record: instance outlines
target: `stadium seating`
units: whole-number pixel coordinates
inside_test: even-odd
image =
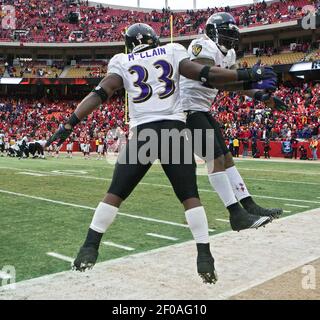
[[[26,30],[26,35],[18,35],[12,30],[7,30],[0,26],[0,41],[43,42],[93,42],[118,41],[123,39],[123,32],[128,25],[137,22],[144,22],[149,24],[163,37],[169,36],[169,22],[171,13],[165,10],[148,12],[115,9],[104,7],[93,7],[82,1],[80,6],[70,5],[68,1],[54,0],[35,1],[23,0],[18,1],[8,0],[5,4],[14,4],[16,9],[16,30]],[[220,11],[228,11],[234,15],[240,27],[246,27],[283,22],[299,18],[304,14],[301,7],[311,2],[307,0],[290,0],[290,2],[284,1],[274,2],[268,6],[265,2],[252,4],[248,6],[217,8],[196,11],[174,12],[174,35],[188,35],[202,33],[207,19],[212,13]],[[79,20],[74,23],[69,22],[68,15],[76,11],[79,15]],[[78,35],[74,35],[74,31],[78,31]]]
[[[104,66],[92,64],[92,65],[85,66],[77,65],[79,66],[74,66],[69,68],[66,73],[65,78],[88,78],[103,77],[105,76],[107,72],[107,68]]]
[[[251,67],[258,61],[256,60],[261,59],[261,63],[264,64],[270,65],[279,64],[291,64],[301,60],[306,56],[306,54],[302,52],[284,52],[286,53],[277,54],[269,56],[264,56],[258,57],[254,55],[242,57],[239,61],[239,62],[242,66],[244,63],[249,67]]]

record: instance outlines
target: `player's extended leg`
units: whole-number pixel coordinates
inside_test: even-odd
[[[214,118],[210,118],[215,129],[215,137],[217,141],[220,145],[222,149],[224,156],[225,171],[231,184],[234,193],[237,199],[241,204],[249,213],[253,215],[264,216],[268,216],[273,218],[277,218],[282,214],[283,210],[279,208],[274,208],[270,209],[261,207],[255,203],[250,194],[245,184],[245,183],[237,169],[233,160],[233,157],[226,145],[218,122]]]
[[[233,159],[232,155],[229,151],[225,156],[225,166],[227,174],[237,199],[248,212],[255,215],[264,216],[270,216],[274,218],[278,218],[283,212],[283,209],[279,208],[264,208],[258,205],[254,200],[250,194],[243,179],[240,174],[235,165]]]
[[[201,143],[195,143],[194,152],[206,161],[208,169],[208,176],[210,184],[217,193],[229,212],[231,226],[233,230],[238,231],[251,228],[258,228],[272,221],[269,217],[262,217],[250,214],[244,209],[240,205],[235,195],[227,174],[225,170],[225,162],[223,150],[216,135],[218,129],[220,133],[220,128],[215,128],[211,121],[212,117],[208,113],[200,112],[196,112],[189,115],[187,119],[187,125],[192,131],[194,137],[196,133],[195,129],[202,129],[202,149],[200,151],[198,147]]]
[[[172,186],[177,197],[184,207],[186,219],[194,239],[196,243],[198,255],[197,258],[197,269],[198,273],[205,283],[214,284],[217,280],[217,276],[214,264],[214,259],[210,250],[208,221],[205,210],[200,201],[198,191],[196,180],[196,166],[192,149],[191,140],[183,139],[183,143],[180,147],[180,160],[179,164],[172,163],[172,155],[169,155],[169,161],[165,163],[164,159],[164,155],[162,152],[160,158],[161,164]],[[176,146],[172,147],[169,141],[169,150],[177,150]],[[184,125],[182,122],[179,129],[183,129]],[[179,124],[174,125],[179,128]],[[189,152],[184,152],[187,148]]]
[[[114,220],[118,212],[118,209],[123,201],[127,198],[146,173],[151,166],[151,163],[146,164],[142,164],[137,161],[134,163],[125,163],[123,157],[129,158],[126,156],[131,152],[129,151],[131,144],[129,142],[121,154],[120,154],[114,170],[112,181],[108,191],[102,202],[100,202],[96,209],[84,243],[79,252],[74,262],[73,267],[75,270],[84,271],[93,267],[98,257],[98,250],[102,237]]]

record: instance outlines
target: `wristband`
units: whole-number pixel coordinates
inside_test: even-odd
[[[248,81],[252,80],[251,76],[248,70],[249,69],[238,69],[237,72],[238,81]]]
[[[244,81],[246,82],[243,82],[243,90],[251,90],[252,88],[252,82],[248,81]]]
[[[80,119],[77,117],[75,113],[73,113],[70,117],[68,121],[67,120],[67,124],[70,124],[72,128],[78,124],[79,122],[80,124]]]

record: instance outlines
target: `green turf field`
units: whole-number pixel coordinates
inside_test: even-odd
[[[6,265],[13,265],[16,270],[16,279],[19,281],[70,269],[69,262],[47,255],[48,251],[74,258],[83,241],[92,217],[93,209],[103,197],[112,177],[113,165],[105,161],[85,160],[79,157],[66,160],[63,156],[59,159],[36,160],[30,159],[21,160],[10,158],[0,158],[0,269]],[[153,249],[192,239],[191,233],[184,225],[186,224],[182,207],[176,199],[160,166],[154,165],[143,181],[121,208],[118,216],[103,240],[135,249],[130,251],[101,244],[99,261],[116,258],[126,255]],[[249,189],[258,203],[266,207],[279,206],[287,211],[284,215],[293,214],[315,208],[320,207],[320,165],[315,163],[286,163],[255,161],[238,161],[237,165],[246,182]],[[216,194],[212,192],[206,176],[198,175],[198,182],[201,198],[207,212],[211,234],[222,232],[230,229],[228,222],[216,219],[228,219],[227,213]],[[151,237],[146,233],[154,233],[175,238],[178,240]],[[200,165],[200,172],[204,172]]]

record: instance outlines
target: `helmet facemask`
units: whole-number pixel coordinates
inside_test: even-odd
[[[212,41],[216,43],[221,51],[225,54],[231,49],[235,49],[237,51],[239,43],[240,34],[239,29],[235,24],[231,23],[225,23],[217,25],[216,23],[208,23],[206,26],[206,34]]]

